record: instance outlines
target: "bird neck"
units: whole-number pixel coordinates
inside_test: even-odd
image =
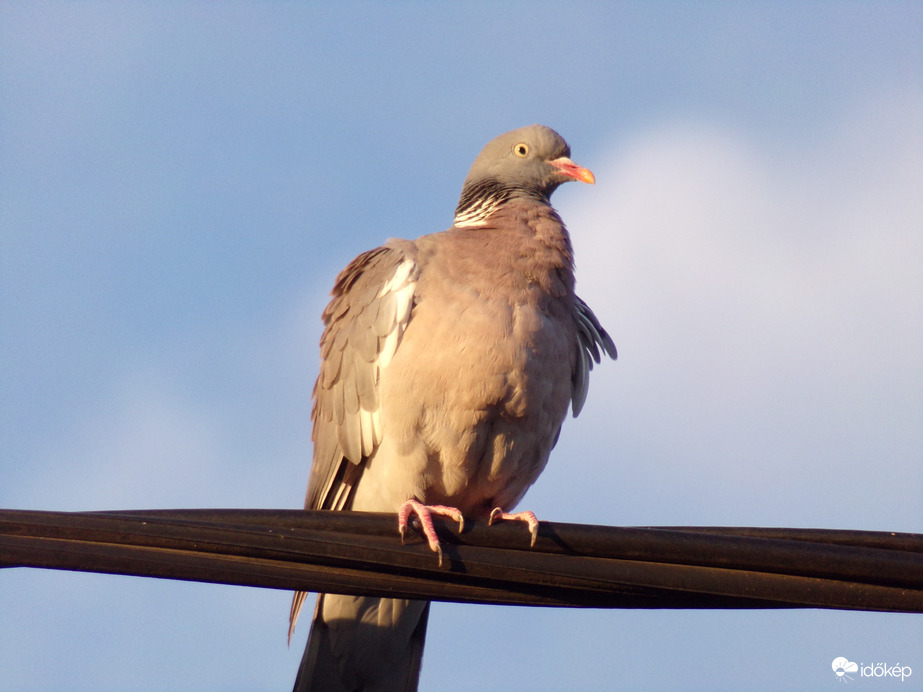
[[[494,178],[486,178],[475,181],[465,183],[456,211],[453,225],[457,228],[473,228],[485,224],[492,214],[496,211],[505,203],[514,198],[529,198],[549,205],[549,200],[547,196],[537,190],[515,185],[504,184]]]

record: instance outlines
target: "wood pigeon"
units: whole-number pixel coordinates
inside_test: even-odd
[[[442,556],[429,513],[527,521],[534,538],[538,524],[531,512],[509,514],[545,467],[569,407],[576,417],[586,399],[589,371],[603,353],[615,359],[616,347],[589,307],[574,293],[573,252],[568,232],[548,199],[557,186],[568,181],[596,182],[592,173],[570,160],[569,145],[549,127],[535,125],[510,131],[490,141],[475,160],[464,183],[451,229],[412,240],[394,239],[357,257],[338,276],[323,317],[320,372],[313,391],[313,459],[305,507],[311,509],[397,512],[402,537],[411,515],[416,515],[431,547]],[[417,688],[429,602],[320,593],[294,690],[405,691]],[[298,593],[293,601],[289,637],[306,594]]]

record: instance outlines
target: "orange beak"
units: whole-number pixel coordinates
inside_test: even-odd
[[[595,184],[595,176],[589,169],[581,167],[566,157],[562,157],[548,162],[553,166],[560,171],[560,173],[569,178],[579,181],[591,184]]]

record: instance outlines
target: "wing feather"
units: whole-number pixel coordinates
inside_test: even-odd
[[[325,329],[320,343],[321,357],[320,372],[314,389],[313,426],[314,457],[306,500],[306,508],[342,509],[349,506],[352,488],[366,460],[381,443],[383,432],[381,423],[379,385],[381,372],[391,361],[411,316],[418,267],[408,253],[395,247],[384,246],[360,255],[337,277],[330,302],[323,314]]]
[[[373,324],[373,331],[376,337],[381,338],[393,331],[395,325],[396,307],[396,301],[394,293],[389,291],[379,297],[378,304],[378,309]]]
[[[573,389],[571,407],[575,418],[582,409],[587,397],[589,382],[589,373],[593,368],[594,363],[601,363],[601,351],[613,359],[617,359],[617,350],[613,341],[590,308],[579,296],[575,296],[575,317],[577,325],[578,342],[577,347],[578,355],[572,381]]]

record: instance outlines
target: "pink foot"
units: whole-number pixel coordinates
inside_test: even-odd
[[[499,506],[491,511],[488,524],[492,525],[497,521],[505,520],[522,521],[527,523],[531,536],[531,548],[535,545],[538,535],[539,522],[533,512],[529,511],[514,513],[506,513]]]
[[[422,531],[426,538],[430,549],[438,554],[438,565],[442,567],[443,557],[442,550],[432,520],[432,513],[451,518],[458,522],[460,531],[464,531],[464,519],[461,511],[456,508],[439,505],[425,505],[413,499],[408,499],[400,506],[398,514],[399,530],[403,544],[409,518],[413,513],[418,517]]]

